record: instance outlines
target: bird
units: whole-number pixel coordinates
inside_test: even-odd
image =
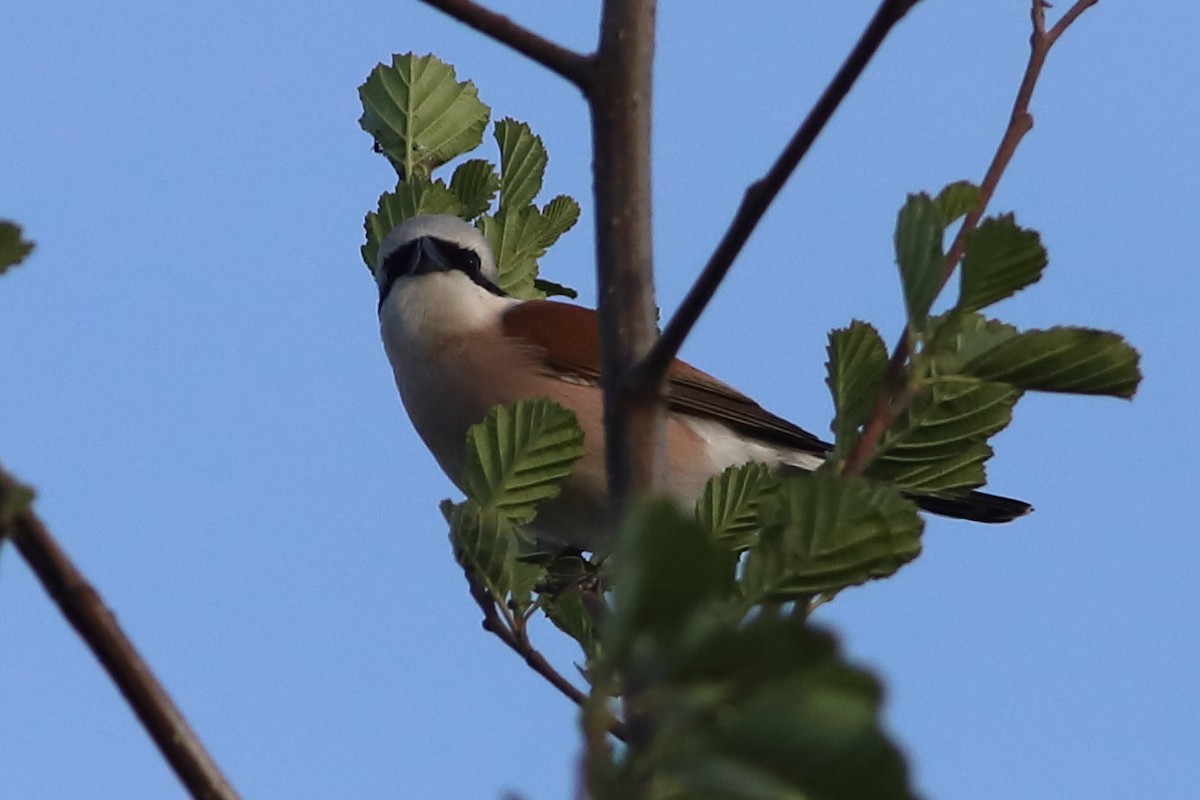
[[[584,452],[555,497],[542,504],[529,528],[539,539],[591,552],[610,544],[617,526],[607,499],[597,311],[554,300],[525,300],[510,296],[497,285],[498,272],[492,249],[482,232],[466,220],[452,215],[429,214],[410,217],[396,225],[380,242],[375,267],[381,337],[404,406],[415,429],[444,472],[460,490],[467,458],[466,432],[495,406],[543,396],[573,411],[584,434]],[[665,394],[666,490],[680,503],[695,504],[708,480],[726,468],[754,461],[777,467],[813,470],[823,464],[833,445],[764,408],[742,392],[677,358],[667,369]],[[913,496],[919,507],[941,515],[988,523],[1008,522],[1033,510],[1023,501],[976,491],[961,497]]]

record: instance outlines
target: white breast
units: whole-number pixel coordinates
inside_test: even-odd
[[[403,403],[416,430],[448,476],[457,483],[462,472],[467,428],[480,421],[498,400],[487,393],[488,386],[493,383],[481,370],[496,356],[494,343],[500,335],[499,321],[502,313],[519,300],[493,295],[459,272],[441,272],[398,280],[380,310],[381,335]]]

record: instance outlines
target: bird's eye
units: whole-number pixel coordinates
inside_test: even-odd
[[[462,269],[470,275],[478,275],[481,270],[481,260],[478,254],[472,250],[464,250],[461,257]]]

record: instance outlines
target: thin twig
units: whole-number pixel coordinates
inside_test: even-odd
[[[503,617],[492,595],[470,570],[464,570],[471,594],[483,614],[482,628],[494,635],[522,658],[526,664],[572,702],[582,707],[588,700],[588,695],[576,687],[554,668],[532,644],[523,623],[505,610]],[[623,724],[614,719],[609,722],[608,729],[614,736],[624,742],[626,734]]]
[[[421,0],[426,4],[439,10],[522,54],[563,77],[587,93],[591,82],[591,59],[544,38],[506,17],[469,0]]]
[[[702,271],[650,352],[629,375],[629,384],[639,387],[654,386],[672,361],[766,211],[808,151],[896,23],[916,4],[917,0],[883,0],[854,47],[766,175],[747,188],[733,220]]]
[[[99,595],[74,565],[24,499],[28,492],[6,473],[0,469],[0,538],[10,538],[50,596],[108,673],[188,792],[198,800],[236,800],[237,794],[123,631]]]
[[[1045,27],[1045,0],[1033,0],[1031,7],[1032,30],[1029,57],[1004,134],[980,185],[980,201],[965,217],[946,256],[939,291],[946,285],[964,253],[968,236],[978,225],[1004,173],[1024,136],[1032,129],[1034,123],[1029,108],[1036,85],[1048,54],[1059,38],[1084,11],[1096,4],[1099,0],[1078,0],[1048,32]],[[901,335],[893,352],[871,415],[861,435],[848,455],[843,470],[846,475],[860,475],[873,457],[883,436],[911,401],[907,388],[906,374],[910,349],[909,335],[907,328]]]

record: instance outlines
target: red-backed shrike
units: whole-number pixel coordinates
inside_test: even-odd
[[[525,398],[546,397],[574,411],[585,436],[585,451],[556,498],[542,505],[532,527],[538,535],[589,551],[608,541],[614,531],[606,495],[597,315],[594,310],[547,300],[522,301],[507,295],[495,285],[497,270],[490,246],[480,231],[462,219],[442,214],[412,217],[396,226],[380,244],[376,268],[381,334],[404,405],[415,428],[449,478],[461,488],[468,427],[483,420],[491,407]],[[693,504],[708,479],[730,466],[752,461],[811,470],[823,463],[831,445],[769,411],[738,391],[678,359],[667,370],[667,489],[682,503]],[[975,492],[963,498],[915,497],[919,506],[936,513],[984,522],[1006,522],[1031,510],[1021,501]]]

